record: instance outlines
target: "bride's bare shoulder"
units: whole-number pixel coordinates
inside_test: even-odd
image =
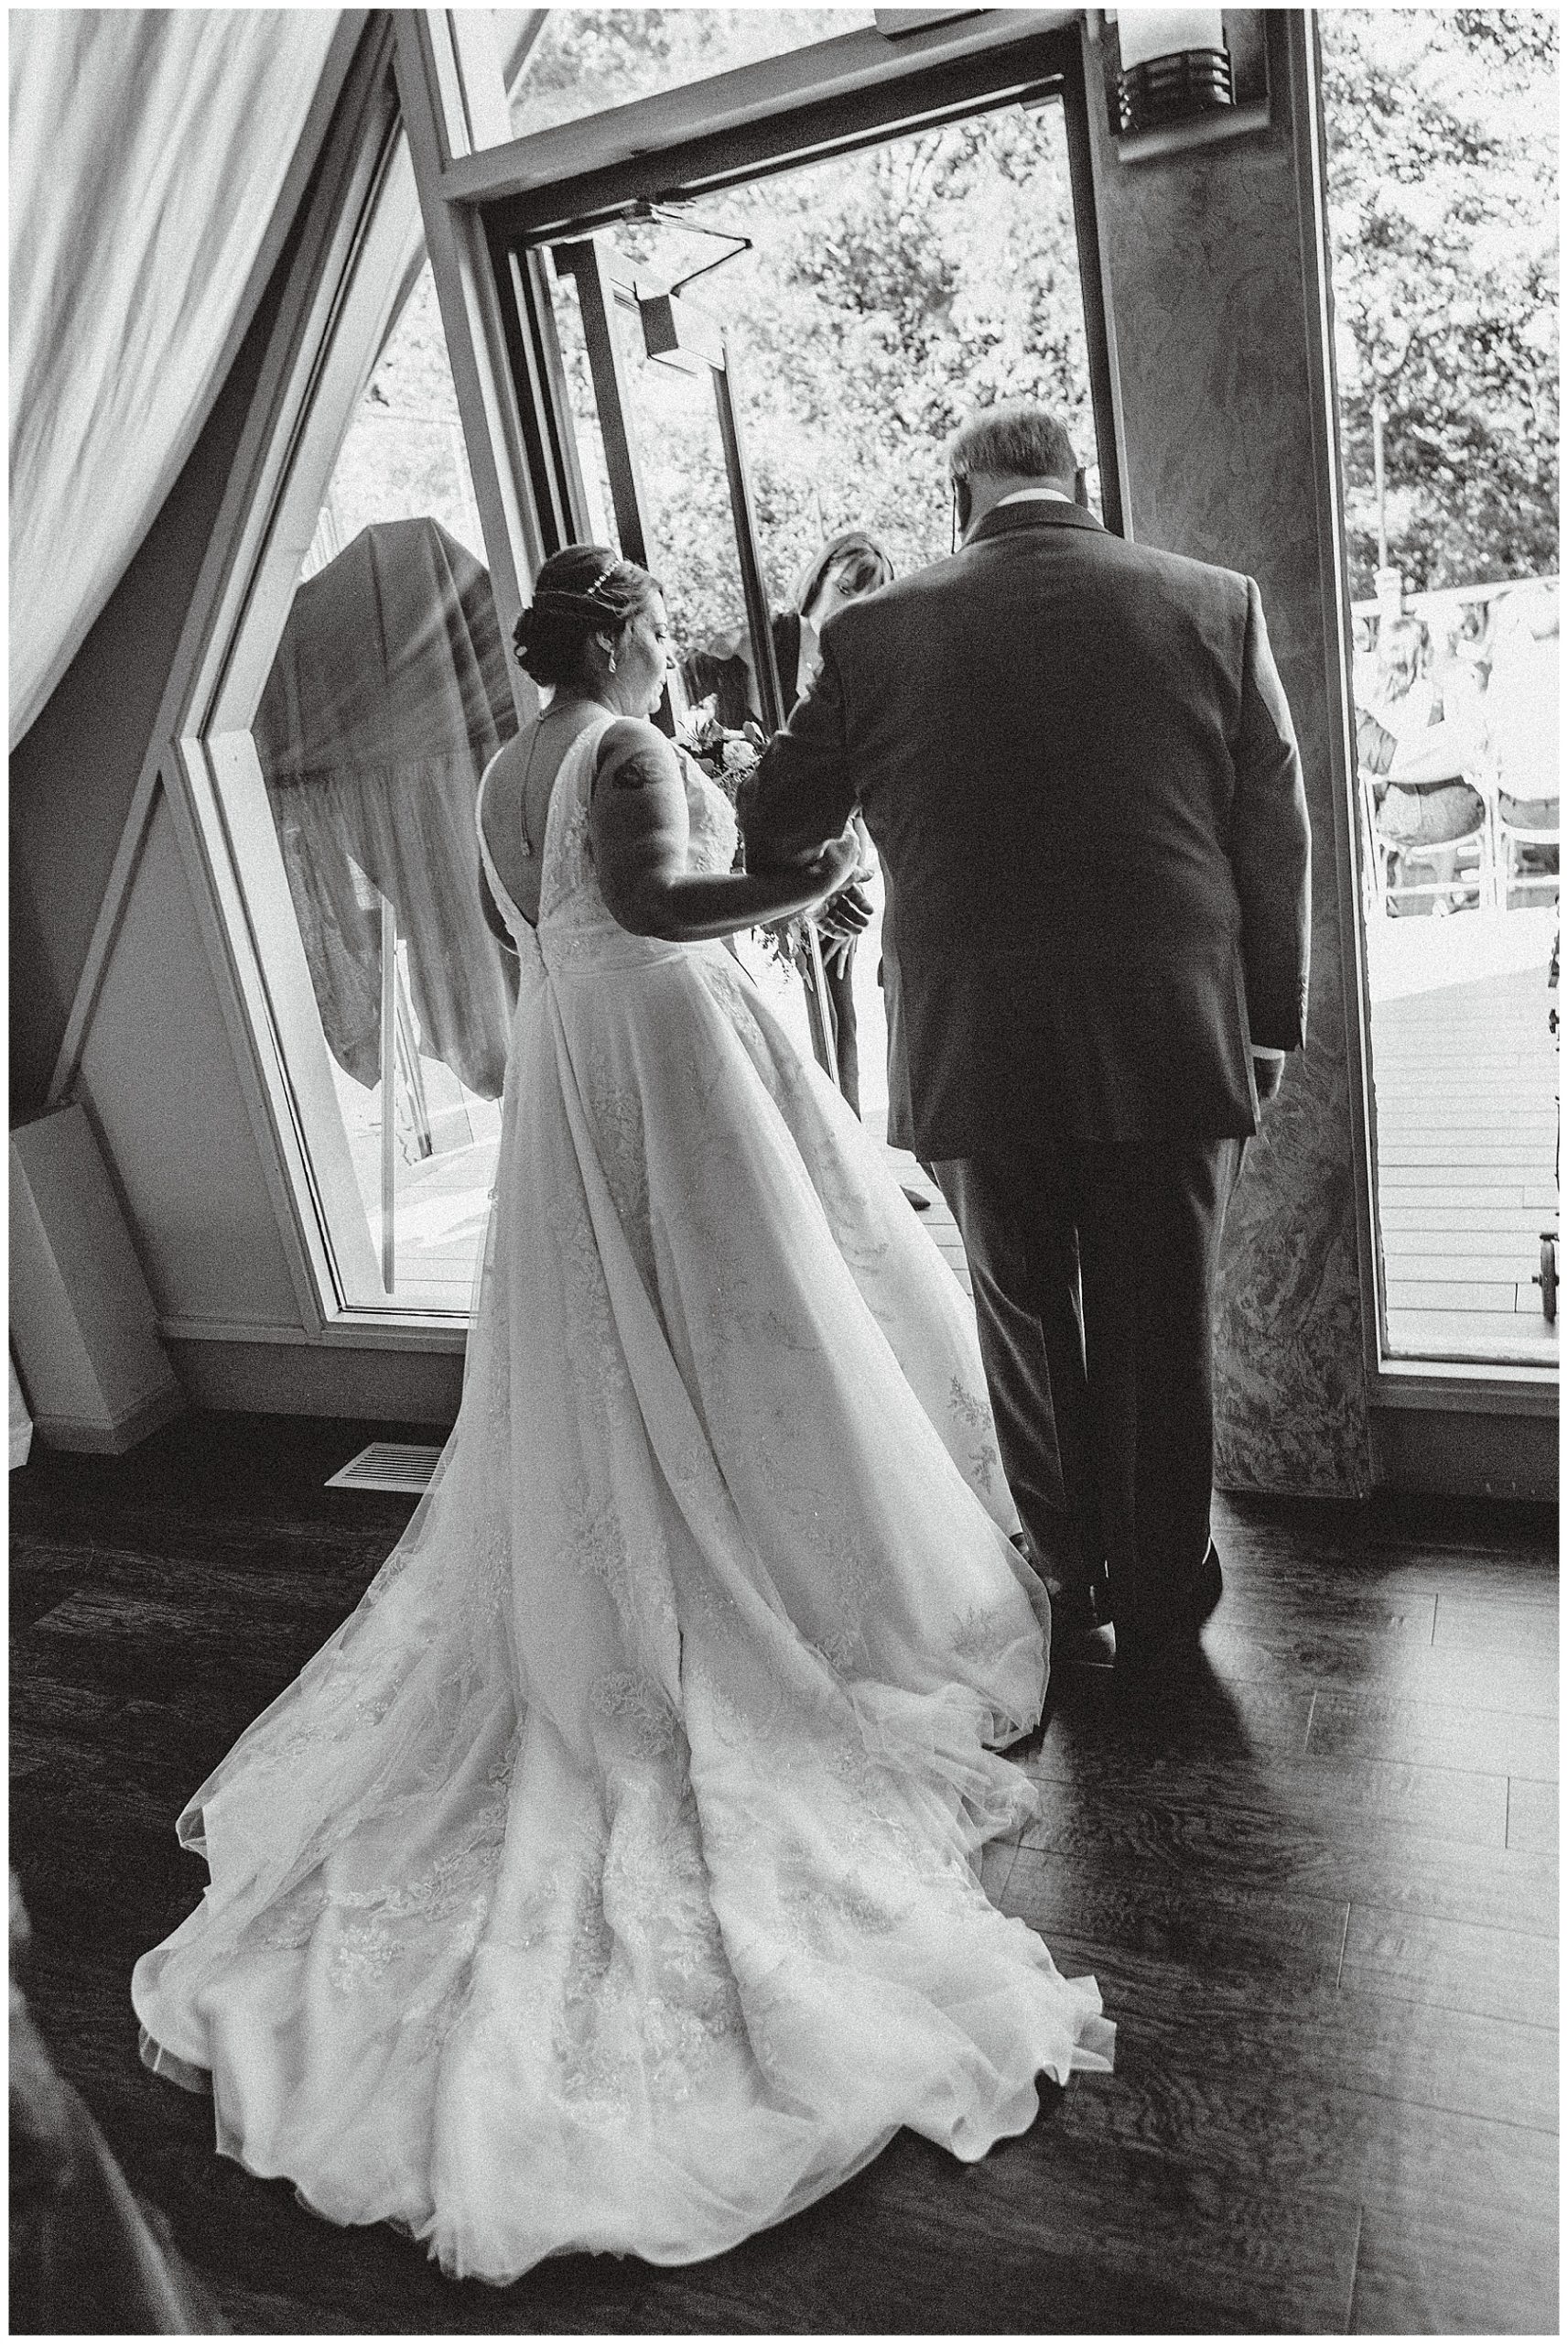
[[[680,770],[673,743],[650,722],[620,716],[611,722],[601,737],[596,759],[596,778],[612,775],[618,786],[639,787],[654,781],[680,778]]]

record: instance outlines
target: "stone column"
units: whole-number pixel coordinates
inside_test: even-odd
[[[1300,742],[1314,831],[1312,981],[1307,1055],[1288,1063],[1283,1091],[1248,1154],[1227,1227],[1217,1353],[1217,1476],[1221,1487],[1350,1495],[1369,1488],[1370,1460],[1355,1160],[1358,1145],[1346,1019],[1357,1015],[1356,977],[1343,947],[1357,913],[1343,760],[1330,745],[1343,720],[1329,687],[1337,621],[1325,587],[1338,559],[1320,453],[1330,428],[1313,343],[1320,335],[1308,257],[1317,228],[1303,204],[1301,157],[1311,154],[1310,16],[1292,8],[1270,12],[1271,125],[1235,140],[1128,164],[1119,158],[1108,122],[1104,48],[1093,23],[1086,37],[1086,73],[1102,276],[1122,417],[1125,511],[1134,539],[1235,569],[1256,578]]]

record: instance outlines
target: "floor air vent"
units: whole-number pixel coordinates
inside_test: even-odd
[[[340,1487],[421,1495],[426,1492],[441,1453],[441,1447],[380,1442],[369,1444],[327,1481],[326,1487]]]

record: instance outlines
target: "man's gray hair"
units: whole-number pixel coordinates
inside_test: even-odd
[[[1076,454],[1065,425],[1046,408],[1028,401],[1017,400],[998,404],[978,411],[960,425],[946,444],[947,467],[954,482],[973,476],[1047,478],[1073,485],[1077,469]]]

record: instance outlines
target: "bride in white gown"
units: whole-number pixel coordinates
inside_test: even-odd
[[[453,2273],[507,2282],[551,2252],[593,2248],[676,2263],[714,2254],[835,2187],[907,2125],[968,2160],[1033,2119],[1037,2078],[1110,2066],[1112,2035],[1092,1980],[1063,1980],[1037,1936],[988,1903],[971,1859],[1033,1804],[1026,1778],[994,1752],[1038,1720],[1047,1667],[1044,1598],[1014,1547],[972,1321],[954,1279],[851,1112],[779,1027],[719,937],[821,901],[846,875],[849,844],[791,878],[736,875],[730,806],[649,723],[666,663],[657,585],[601,549],[575,548],[547,563],[518,635],[525,666],[558,689],[547,715],[495,761],[480,797],[483,863],[522,962],[494,1198],[460,1416],[427,1497],[354,1613],[196,1792],[178,1828],[211,1873],[200,1908],[136,1967],[132,1989],[149,2065],[214,2097],[218,2147],[339,2222],[402,2224]]]

